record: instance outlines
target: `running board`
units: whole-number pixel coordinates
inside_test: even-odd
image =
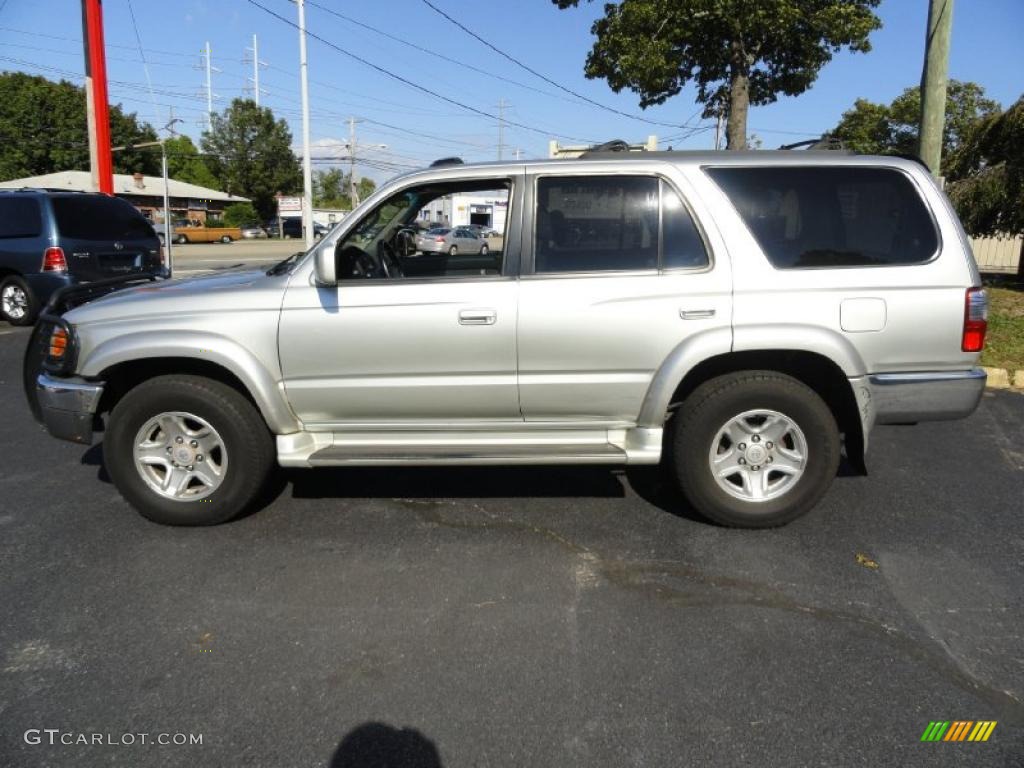
[[[488,432],[459,430],[416,432],[301,432],[277,437],[278,462],[283,467],[420,465],[587,464],[656,464],[660,461],[662,429],[631,428],[600,430],[523,430],[504,432]]]

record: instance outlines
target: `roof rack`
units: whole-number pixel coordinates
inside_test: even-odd
[[[816,139],[812,139],[780,146],[779,150],[792,150],[804,148],[813,151],[817,150],[838,151],[848,151],[841,139],[840,139],[829,134],[825,134]]]
[[[457,165],[463,165],[464,161],[459,157],[451,156],[453,157],[447,157],[436,160],[430,164],[430,168]]]

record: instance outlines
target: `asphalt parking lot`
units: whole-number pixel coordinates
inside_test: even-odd
[[[1021,765],[1024,758],[1024,535],[1024,395],[991,392],[968,421],[876,430],[866,478],[843,473],[815,513],[779,531],[729,531],[692,519],[656,473],[584,468],[318,470],[286,474],[264,510],[215,529],[170,529],[150,524],[126,506],[104,474],[100,449],[54,441],[32,421],[20,391],[20,358],[28,332],[0,324],[0,554],[0,766],[186,765],[316,766]],[[986,743],[920,743],[923,730],[933,720],[997,720]],[[201,734],[202,745],[141,744],[141,734]],[[61,745],[95,733],[119,743]]]

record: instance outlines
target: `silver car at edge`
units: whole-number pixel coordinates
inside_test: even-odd
[[[863,468],[873,425],[964,418],[976,409],[986,380],[977,364],[985,333],[986,299],[967,238],[948,201],[924,168],[912,161],[837,152],[591,154],[576,160],[445,166],[404,175],[383,186],[304,256],[267,272],[248,271],[129,287],[98,298],[63,296],[40,322],[25,364],[30,403],[53,436],[88,443],[103,424],[105,465],[121,493],[146,517],[168,524],[211,524],[228,520],[253,504],[272,467],[555,464],[669,465],[683,496],[702,514],[727,526],[777,526],[809,511],[829,489],[843,449],[852,466]],[[510,192],[502,253],[456,259],[421,255],[405,259],[391,238],[418,214],[403,202],[449,190],[492,189],[498,184]]]
[[[428,230],[416,236],[415,243],[417,250],[427,253],[447,253],[453,256],[460,254],[488,254],[489,247],[486,239],[478,235],[473,229],[466,227],[442,227]]]

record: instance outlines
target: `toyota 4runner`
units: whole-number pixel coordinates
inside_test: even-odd
[[[589,154],[578,160],[441,166],[403,176],[385,185],[307,253],[270,269],[132,285],[130,277],[63,291],[54,297],[35,331],[24,369],[30,402],[52,436],[86,443],[102,427],[105,465],[117,488],[145,517],[166,524],[215,524],[254,504],[273,466],[586,464],[667,465],[690,504],[710,519],[732,526],[763,527],[783,524],[809,511],[830,487],[843,449],[850,464],[862,468],[872,425],[963,418],[976,409],[986,380],[977,363],[986,331],[986,297],[965,235],[947,199],[921,164],[891,157],[792,152]],[[425,252],[417,249],[409,225],[442,219],[450,226],[482,225],[503,233],[499,245],[484,252]]]

